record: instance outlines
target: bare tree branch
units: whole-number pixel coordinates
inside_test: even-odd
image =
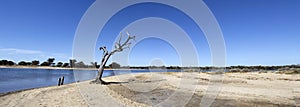
[[[130,36],[130,35],[127,31],[128,38],[123,42],[125,43],[121,43],[122,39],[122,35],[120,35],[120,39],[119,40],[115,45],[115,49],[111,52],[108,54],[114,54],[116,52],[120,52],[124,50],[125,49],[129,48],[131,43],[129,42],[131,39],[135,39],[135,36]]]
[[[121,32],[120,35],[118,43],[119,43],[120,45],[121,41],[123,34]]]
[[[102,64],[103,63],[105,58],[104,57],[108,55],[108,52],[105,46],[103,46],[99,48],[99,50],[103,50],[103,57],[101,63]]]

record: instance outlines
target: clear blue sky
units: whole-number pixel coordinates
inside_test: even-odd
[[[227,65],[273,65],[300,64],[300,13],[300,0],[219,0],[204,0],[207,5],[214,14],[221,27],[226,44],[227,58]],[[27,61],[38,60],[43,61],[50,57],[55,57],[57,61],[67,62],[72,56],[72,48],[74,35],[78,24],[81,18],[85,12],[95,0],[1,0],[0,3],[0,59],[5,59],[12,60],[16,62],[23,60]],[[151,59],[161,58],[166,65],[179,65],[180,61],[176,52],[167,42],[154,38],[145,40],[132,48],[132,52],[129,59],[131,65],[146,65],[150,63]],[[130,20],[130,18],[123,18],[127,15],[120,15],[124,20],[118,20],[111,22],[112,24],[105,29],[111,29],[101,33],[96,46],[109,45],[106,47],[111,47],[115,38],[115,34],[123,29],[113,26],[118,25],[122,25],[122,23],[129,23],[125,20]],[[189,33],[193,41],[199,54],[200,66],[211,65],[209,48],[204,36],[200,37],[196,37]],[[182,21],[185,30],[191,28],[195,25],[186,22],[185,15],[178,17],[171,17],[176,21]],[[140,9],[134,11],[146,14],[151,13],[151,9]],[[95,60],[100,61],[100,55],[97,55]],[[159,53],[152,50],[165,50]],[[164,14],[164,11],[162,11],[156,14]],[[99,51],[96,51],[96,54],[103,54]],[[129,31],[134,34],[135,31]]]

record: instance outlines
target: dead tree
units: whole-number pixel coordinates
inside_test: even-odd
[[[115,43],[114,50],[113,50],[110,52],[109,53],[105,46],[98,48],[101,50],[103,50],[103,55],[100,66],[98,70],[98,73],[96,79],[91,83],[102,84],[106,84],[108,83],[102,80],[102,76],[104,69],[105,66],[108,60],[114,53],[123,51],[124,49],[129,48],[130,48],[131,43],[130,40],[134,40],[135,38],[135,36],[131,36],[127,31],[127,34],[128,38],[123,42],[125,43],[121,43],[122,41],[122,34],[120,34],[120,36],[119,40]]]

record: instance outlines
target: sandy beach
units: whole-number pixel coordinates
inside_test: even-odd
[[[210,74],[206,73],[186,72],[179,73],[171,72],[167,73],[148,73],[130,74],[115,76],[104,78],[104,80],[113,83],[109,85],[91,84],[87,81],[59,86],[54,86],[28,90],[6,94],[0,96],[0,107],[7,107],[19,106],[32,107],[37,106],[48,107],[57,106],[61,107],[68,106],[76,107],[99,106],[182,106],[193,107],[202,105],[219,106],[259,106],[263,107],[292,106],[300,107],[300,74],[292,74],[260,73],[256,72],[240,73]]]

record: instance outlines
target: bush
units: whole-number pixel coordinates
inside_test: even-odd
[[[121,66],[121,65],[115,62],[113,62],[108,66],[111,68],[120,68]]]
[[[276,72],[276,73],[283,74],[300,74],[300,68],[290,68],[288,69],[282,69]]]
[[[231,69],[227,72],[234,73],[242,73],[251,72],[251,70],[246,68],[241,69],[237,68],[233,68],[235,69]]]

